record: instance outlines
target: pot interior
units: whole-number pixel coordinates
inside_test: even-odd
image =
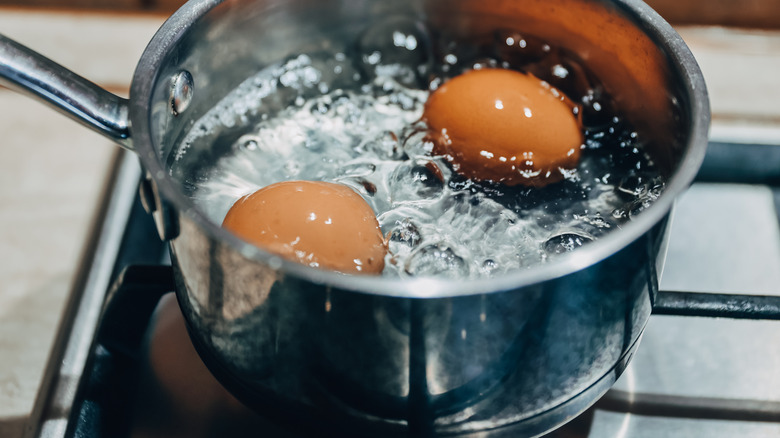
[[[320,53],[341,54],[358,73],[365,74],[366,59],[371,56],[369,34],[395,26],[416,37],[414,44],[426,47],[432,70],[447,62],[448,44],[467,42],[471,51],[494,44],[533,44],[560,52],[577,65],[566,72],[591,80],[621,116],[642,139],[640,146],[665,182],[657,213],[643,212],[631,220],[638,223],[622,242],[603,249],[594,261],[615,251],[651,227],[671,207],[671,199],[691,181],[703,153],[706,124],[706,95],[698,70],[680,40],[664,22],[653,28],[648,22],[659,20],[647,7],[632,1],[616,3],[586,0],[567,0],[552,3],[542,0],[480,2],[475,0],[445,1],[441,0],[378,2],[293,0],[289,1],[228,1],[187,5],[163,28],[149,48],[163,54],[153,61],[148,54],[137,74],[135,89],[150,93],[151,99],[132,96],[143,105],[134,112],[134,127],[144,134],[137,147],[148,170],[159,180],[163,197],[172,202],[178,210],[205,216],[213,232],[223,237],[218,226],[229,204],[223,203],[210,210],[191,201],[199,196],[195,188],[220,158],[232,152],[249,127],[269,113],[294,105],[295,99],[280,98],[260,108],[230,108],[224,126],[215,130],[202,124],[204,119],[227,95],[261,71],[282,63],[298,62],[302,53],[313,59]],[[186,102],[174,101],[176,85],[186,70],[193,80]],[[557,64],[543,64],[545,69],[530,70],[555,86]],[[502,58],[493,53],[470,53],[470,61],[479,62],[487,57]],[[191,142],[191,136],[201,129],[209,142]],[[232,188],[236,199],[243,194],[240,185]],[[284,77],[277,79],[276,87],[284,88]],[[417,75],[429,80],[430,71]],[[318,179],[308,174],[296,179]]]

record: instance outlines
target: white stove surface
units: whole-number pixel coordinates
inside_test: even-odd
[[[650,319],[635,357],[608,397],[619,397],[625,401],[648,402],[664,406],[665,412],[654,412],[653,416],[596,410],[589,437],[673,438],[780,437],[780,322],[667,316],[654,315]],[[669,248],[661,284],[661,290],[769,295],[780,295],[780,190],[765,186],[699,183],[694,185],[679,201],[673,218]],[[696,410],[706,410],[708,418],[697,418]]]

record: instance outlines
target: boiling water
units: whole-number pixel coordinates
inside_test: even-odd
[[[175,154],[171,173],[183,175],[193,201],[213,220],[219,224],[232,204],[242,196],[274,182],[301,179],[343,183],[360,193],[375,211],[389,247],[384,275],[392,276],[441,276],[453,278],[485,277],[532,266],[579,247],[616,228],[652,203],[663,189],[663,183],[642,149],[642,139],[618,118],[608,98],[574,58],[540,41],[511,32],[497,32],[491,50],[452,41],[431,41],[423,27],[413,22],[393,22],[370,29],[358,42],[356,53],[328,53],[302,54],[267,68],[241,85],[196,123]],[[448,79],[468,69],[499,66],[531,72],[566,92],[580,107],[586,139],[580,165],[561,182],[543,188],[507,187],[497,184],[472,182],[454,173],[442,157],[432,155],[421,115],[429,92]],[[214,164],[194,175],[179,168],[189,152],[201,150],[225,150]]]

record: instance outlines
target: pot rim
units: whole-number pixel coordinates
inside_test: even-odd
[[[644,235],[670,212],[677,197],[692,183],[705,155],[710,119],[710,110],[707,89],[700,69],[690,50],[671,25],[641,0],[614,0],[610,2],[664,50],[670,60],[674,79],[681,81],[681,88],[690,98],[690,123],[684,155],[676,172],[671,176],[663,193],[650,207],[622,227],[571,253],[560,255],[547,262],[488,279],[457,280],[440,278],[412,278],[404,279],[362,275],[350,275],[314,268],[283,259],[240,239],[206,217],[180,189],[180,184],[169,175],[157,155],[149,127],[154,86],[166,55],[197,20],[225,0],[191,0],[174,13],[160,28],[145,49],[134,73],[130,94],[130,112],[132,136],[136,150],[143,165],[157,186],[160,195],[186,218],[205,231],[209,238],[222,242],[245,257],[299,278],[341,289],[377,295],[417,298],[442,298],[513,290],[559,278],[593,265],[615,254]]]

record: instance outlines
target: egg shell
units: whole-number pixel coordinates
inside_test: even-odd
[[[311,266],[329,269],[345,273],[379,274],[383,271],[386,248],[378,221],[372,209],[360,195],[348,187],[333,183],[309,181],[289,181],[272,184],[241,198],[230,208],[223,222],[223,227],[244,239],[270,252],[287,259]]]
[[[433,92],[426,103],[423,118],[431,130],[430,139],[434,145],[433,153],[446,156],[458,173],[475,180],[499,182],[508,185],[543,186],[563,179],[563,171],[575,168],[579,161],[583,137],[581,125],[574,111],[575,106],[560,92],[534,76],[506,69],[482,69],[469,71],[450,80]]]

